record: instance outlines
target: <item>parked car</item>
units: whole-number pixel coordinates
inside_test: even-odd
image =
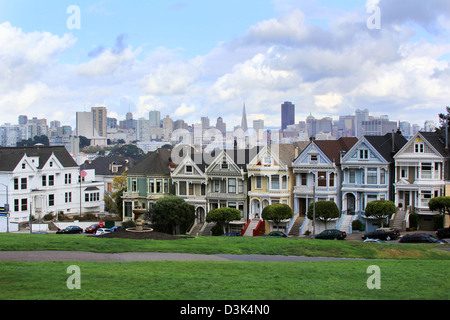
[[[109,233],[113,232],[109,229],[107,228],[100,228],[96,231],[95,235],[100,235],[108,233]]]
[[[266,237],[286,237],[288,236],[284,233],[280,231],[273,231],[268,234],[264,236]]]
[[[222,234],[221,236],[234,237],[241,236],[241,234],[239,233],[224,233],[226,234]]]
[[[316,239],[323,239],[340,240],[344,240],[346,237],[346,232],[340,230],[334,229],[328,229],[330,230],[326,230],[320,233],[315,236]]]
[[[363,241],[364,240],[369,238],[372,239],[376,239],[385,240],[387,241],[394,240],[400,237],[400,233],[398,230],[389,228],[379,228],[372,232],[367,233],[362,236]]]
[[[55,233],[60,234],[79,234],[83,233],[83,229],[77,226],[69,226],[62,230],[59,230]]]
[[[86,233],[90,233],[95,234],[96,232],[100,227],[100,225],[98,224],[94,224],[90,226],[85,229],[85,230]]]
[[[377,243],[385,243],[385,242],[379,239],[374,239],[366,238],[368,239],[364,240],[364,242]]]
[[[449,238],[450,238],[450,227],[446,228],[440,229],[437,231],[436,230],[436,235],[438,239]]]
[[[443,240],[439,240],[428,234],[407,234],[402,237],[399,241],[399,243],[447,243],[447,241]]]
[[[121,230],[121,226],[115,226],[110,229],[112,233],[113,232],[116,232]]]

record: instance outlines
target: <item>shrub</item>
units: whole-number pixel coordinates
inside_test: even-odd
[[[419,219],[419,215],[416,213],[412,213],[411,215],[410,213],[409,222],[410,228],[412,228],[416,230],[418,226]]]
[[[363,223],[359,220],[354,220],[352,223],[352,229],[355,231],[363,231],[365,228]]]
[[[46,221],[54,220],[52,219],[54,218],[52,213],[46,213],[48,214],[44,215],[43,219]]]
[[[444,216],[442,215],[434,215],[433,218],[433,222],[435,230],[436,230],[440,229],[444,227]]]
[[[136,225],[134,221],[130,220],[125,220],[127,221],[123,221],[122,224],[122,229],[133,228],[131,227],[136,227]]]

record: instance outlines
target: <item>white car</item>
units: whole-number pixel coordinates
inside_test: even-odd
[[[104,228],[100,228],[96,231],[96,235],[102,235],[107,233],[111,233],[112,231],[110,229]]]

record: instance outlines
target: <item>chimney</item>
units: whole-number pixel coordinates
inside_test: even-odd
[[[295,158],[293,159],[297,159],[299,155],[299,147],[295,147],[295,151],[294,154]]]
[[[395,153],[395,134],[393,129],[392,132],[392,153]]]

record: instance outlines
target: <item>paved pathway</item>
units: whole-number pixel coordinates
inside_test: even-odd
[[[260,255],[230,255],[222,254],[212,255],[192,254],[170,253],[131,252],[129,253],[97,253],[87,252],[65,251],[0,251],[0,261],[22,261],[27,262],[50,261],[74,261],[97,262],[121,262],[144,261],[249,261],[264,262],[268,261],[277,262],[310,261],[335,261],[356,260],[358,259],[340,258],[314,257],[284,256]]]

